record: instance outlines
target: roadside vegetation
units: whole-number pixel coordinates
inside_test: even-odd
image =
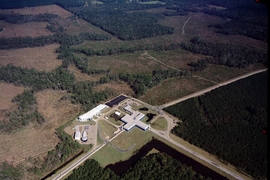
[[[182,120],[172,131],[172,133],[209,152],[224,161],[232,164],[240,170],[248,173],[257,179],[266,178],[267,157],[267,148],[265,145],[267,142],[267,136],[261,132],[267,125],[267,73],[260,73],[260,74],[241,80],[221,88],[211,91],[211,92],[197,98],[190,99],[178,104],[171,106],[164,110]]]

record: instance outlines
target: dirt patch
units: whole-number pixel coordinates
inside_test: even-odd
[[[66,18],[72,16],[72,14],[71,13],[56,5],[46,5],[46,6],[28,7],[17,9],[10,9],[0,10],[0,13],[11,13],[28,14],[34,14],[34,15],[46,13],[56,14],[63,18]]]
[[[24,161],[24,159],[30,156],[34,157],[46,152],[55,147],[59,140],[55,133],[54,134],[55,130],[53,128],[49,129],[41,129],[37,130],[36,128],[28,127],[24,129],[11,135],[7,135],[1,134],[0,145],[1,143],[0,154],[0,162],[6,161],[17,164],[18,163]]]
[[[43,71],[50,71],[61,65],[62,61],[57,59],[57,54],[54,53],[54,50],[60,46],[57,44],[52,44],[54,45],[43,46],[45,47],[26,48],[11,50],[0,50],[0,65],[6,65],[10,63],[11,63],[15,66],[19,66],[27,68],[33,68],[37,70]]]
[[[69,65],[68,70],[73,73],[76,79],[76,81],[97,81],[104,75],[88,75],[80,72],[80,70],[79,70],[73,65]]]
[[[130,88],[130,86],[123,82],[118,83],[114,82],[110,83],[108,83],[100,85],[95,88],[96,91],[101,91],[107,89],[111,90],[116,94],[125,94],[129,96],[133,96],[134,95],[134,91]]]
[[[58,137],[55,133],[55,129],[69,120],[73,118],[77,115],[80,106],[71,104],[68,100],[61,100],[61,96],[68,94],[64,91],[46,90],[39,92],[35,95],[37,99],[38,103],[38,109],[40,113],[45,117],[46,123],[40,126],[35,124],[32,124],[17,132],[11,135],[7,135],[1,134],[0,145],[1,143],[0,154],[0,162],[7,161],[16,164],[23,162],[27,157],[34,157],[42,155],[46,155],[46,152],[54,148],[59,141]]]
[[[75,105],[70,102],[69,100],[65,100],[64,96],[65,98],[69,94],[65,91],[61,91],[45,90],[44,91],[38,92],[36,95],[37,100],[38,104],[38,111],[44,116],[46,121],[48,122],[48,126],[54,125],[52,126],[57,127],[67,121],[74,117],[79,113],[80,107],[79,105]]]
[[[31,37],[46,36],[53,34],[47,28],[46,30],[46,25],[49,23],[43,22],[32,22],[21,24],[11,24],[1,20],[0,23],[0,27],[4,28],[6,30],[0,33],[0,37],[4,38],[15,37],[23,37],[27,36]]]
[[[1,82],[0,83],[0,110],[2,110],[9,109],[12,105],[13,103],[11,102],[13,98],[17,95],[22,93],[25,88],[23,87],[16,86],[12,84]]]

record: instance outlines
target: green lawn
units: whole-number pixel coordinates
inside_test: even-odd
[[[166,130],[168,125],[167,120],[163,117],[158,117],[152,124],[151,122],[151,127],[158,130]]]
[[[110,142],[113,144],[113,145],[122,150],[124,150],[128,149],[132,147],[132,149],[127,152],[120,152],[112,147],[111,145],[107,145],[105,146],[93,155],[92,158],[96,160],[104,167],[109,164],[118,162],[118,161],[122,160],[122,161],[127,159],[131,157],[137,150],[145,144],[153,138],[151,137],[155,137],[156,135],[149,131],[143,131],[140,129],[136,127],[133,128],[133,129],[128,132],[124,132]]]

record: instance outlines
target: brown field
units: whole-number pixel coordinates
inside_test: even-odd
[[[90,75],[82,73],[73,65],[69,65],[68,70],[73,73],[76,79],[76,81],[97,81],[104,75]]]
[[[134,95],[134,91],[130,88],[130,86],[123,82],[118,83],[114,82],[110,83],[108,83],[96,86],[95,89],[97,91],[101,91],[107,89],[111,90],[113,91],[115,95],[124,94],[129,95],[127,96],[132,96]]]
[[[1,82],[0,83],[0,110],[2,110],[9,109],[12,105],[13,103],[11,102],[13,98],[17,95],[22,93],[25,88],[24,87],[16,86],[12,84]]]
[[[61,97],[68,94],[64,91],[60,91],[47,90],[36,93],[36,97],[38,102],[38,109],[40,113],[45,117],[46,123],[40,126],[34,124],[30,125],[19,131],[11,135],[7,135],[1,134],[0,145],[1,143],[0,154],[0,162],[7,161],[12,163],[17,164],[24,161],[28,157],[33,157],[42,155],[46,155],[46,152],[55,147],[59,140],[55,133],[55,129],[76,116],[80,108],[80,107],[76,105],[72,105],[68,100],[60,100]]]
[[[32,22],[20,24],[13,24],[7,23],[2,20],[0,22],[0,27],[5,29],[4,31],[0,33],[0,38],[19,37],[23,37],[27,36],[32,37],[45,36],[53,34],[48,30],[46,28],[47,23],[45,22]]]
[[[50,71],[61,65],[62,61],[57,59],[57,54],[54,53],[54,50],[60,46],[57,44],[53,44],[48,46],[31,48],[26,48],[11,50],[0,50],[0,65],[6,65],[10,63],[11,63],[15,66],[18,66],[26,68],[33,68],[40,71]]]
[[[12,13],[25,14],[23,15],[30,14],[34,14],[34,15],[46,13],[56,14],[63,18],[66,18],[72,16],[72,14],[71,13],[56,5],[46,5],[46,6],[28,7],[17,9],[10,9],[0,10],[0,13]]]

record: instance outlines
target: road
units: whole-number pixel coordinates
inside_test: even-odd
[[[147,105],[150,108],[157,110],[161,116],[162,115],[168,122],[168,126],[166,131],[154,130],[156,129],[150,128],[149,130],[165,139],[186,151],[203,160],[208,163],[225,172],[230,175],[236,179],[240,180],[244,180],[245,179],[232,172],[220,166],[214,162],[195,152],[180,144],[176,142],[170,138],[170,131],[175,125],[172,118],[167,114],[162,111],[163,108],[167,107],[188,99],[191,98],[199,96],[219,87],[224,86],[228,84],[247,77],[258,73],[266,71],[268,69],[261,69],[263,70],[259,70],[237,77],[232,79],[218,84],[202,90],[191,94],[186,96],[170,102],[162,105],[158,107],[155,107],[140,101],[136,99],[138,101],[142,103]],[[54,175],[53,180],[59,180],[81,164],[96,152],[106,145],[105,141],[103,144],[99,146],[95,149],[89,152],[72,164],[67,168],[61,171]],[[113,139],[120,135],[123,131],[121,130],[114,136],[109,140],[108,139],[109,142]]]
[[[164,104],[156,108],[160,110],[162,109],[173,105],[186,100],[188,99],[202,95],[210,91],[215,89],[226,85],[236,81],[247,77],[252,75],[266,71],[268,70],[266,69],[260,69],[262,70],[257,70],[247,74],[243,75],[240,76],[229,80],[215,85],[199,91],[195,92],[191,94],[178,99],[172,101]]]
[[[64,177],[69,173],[80,165],[85,161],[91,156],[99,150],[106,145],[106,142],[105,142],[99,146],[95,149],[94,149],[86,154],[82,157],[77,160],[77,161],[70,165],[68,165],[69,167],[65,169],[63,169],[58,172],[51,177],[53,177],[52,180],[59,180]],[[118,133],[109,140],[107,141],[109,142],[115,138],[123,132],[124,131],[119,131]]]

